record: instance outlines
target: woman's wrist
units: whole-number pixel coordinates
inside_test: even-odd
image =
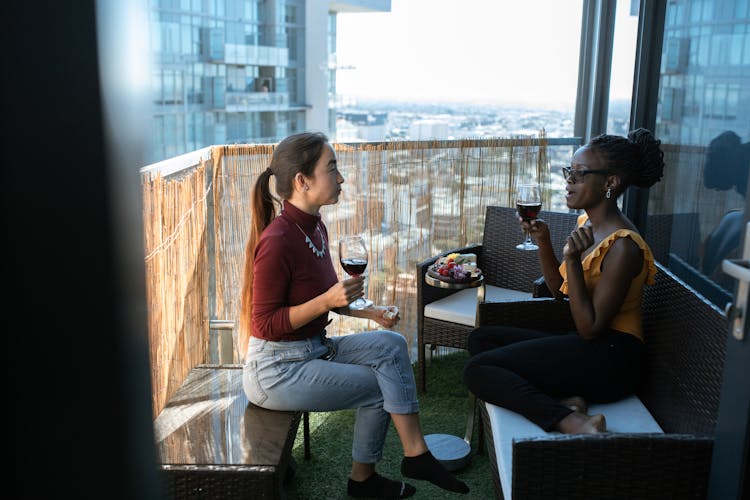
[[[540,248],[551,248],[552,246],[551,239],[547,239],[537,238],[535,240],[537,244]]]

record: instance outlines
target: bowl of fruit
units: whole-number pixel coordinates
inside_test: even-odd
[[[432,278],[451,283],[468,283],[480,279],[482,274],[476,263],[476,254],[468,254],[452,253],[445,256],[438,258],[434,264],[428,268],[427,272]]]

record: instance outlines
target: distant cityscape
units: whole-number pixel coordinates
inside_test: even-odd
[[[220,2],[176,2],[172,0],[149,1],[149,39],[152,56],[153,117],[149,134],[151,142],[146,163],[159,162],[213,145],[275,143],[290,134],[304,130],[326,131],[331,139],[339,142],[535,136],[543,128],[548,138],[573,138],[574,111],[572,99],[558,109],[528,104],[528,95],[502,96],[506,104],[455,104],[447,100],[458,97],[470,101],[470,93],[445,95],[446,102],[427,104],[407,100],[380,101],[338,92],[337,73],[357,66],[356,57],[350,64],[338,60],[337,15],[391,12],[390,0],[342,0],[334,2],[312,2],[304,0],[228,0]],[[748,62],[747,0],[720,2],[669,1],[671,16],[665,26],[658,106],[654,132],[666,144],[704,146],[725,131],[734,131],[743,137],[749,128],[745,87]],[[609,102],[608,133],[627,134],[630,101]],[[737,12],[730,23],[728,12]],[[713,77],[704,78],[709,67]]]
[[[532,108],[506,106],[451,103],[423,103],[361,99],[355,104],[337,110],[335,139],[339,142],[476,138],[491,137],[522,137],[537,136],[543,128],[547,137],[574,137],[573,126],[574,109]],[[624,135],[628,133],[630,106],[629,100],[610,103],[607,133]]]

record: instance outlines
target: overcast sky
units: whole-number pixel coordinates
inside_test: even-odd
[[[338,70],[337,90],[340,95],[354,97],[379,97],[417,100],[507,102],[542,104],[573,103],[575,99],[580,36],[581,0],[392,0],[390,13],[338,14],[337,63],[355,68]],[[614,98],[630,98],[637,18],[626,15],[630,2],[619,1],[613,68],[612,94]]]

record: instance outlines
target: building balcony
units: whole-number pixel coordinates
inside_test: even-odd
[[[224,44],[224,60],[225,64],[264,66],[285,67],[289,65],[289,49],[285,47],[278,47],[259,45],[233,44]]]
[[[246,92],[226,91],[225,96],[225,110],[228,112],[247,112],[270,111],[282,111],[290,109],[289,100],[289,94],[281,92]]]
[[[580,143],[579,138],[551,139],[543,138],[503,139],[335,143],[339,166],[345,179],[340,203],[321,209],[332,242],[351,232],[365,236],[373,264],[369,273],[367,295],[378,303],[398,304],[403,314],[398,330],[407,338],[416,360],[415,264],[431,254],[480,241],[486,205],[515,206],[514,186],[521,179],[538,177],[545,185],[545,209],[565,210],[560,168]],[[159,410],[192,366],[206,362],[237,363],[236,333],[224,327],[238,319],[243,251],[250,220],[250,192],[256,178],[270,163],[273,146],[266,144],[213,146],[143,168],[142,175],[151,348],[155,410]],[[342,317],[331,323],[331,335],[370,328],[366,321]]]
[[[39,479],[30,468],[19,467],[15,487],[29,497],[53,497],[61,482],[94,494],[142,498],[159,497],[152,460],[152,422],[142,414],[159,410],[169,393],[181,384],[189,367],[204,362],[234,360],[232,319],[236,313],[236,286],[243,270],[238,264],[249,221],[247,194],[259,172],[266,168],[273,145],[217,145],[142,169],[142,209],[133,191],[134,165],[142,165],[148,127],[142,118],[150,72],[139,71],[137,47],[149,39],[142,16],[126,16],[106,2],[61,8],[53,4],[19,10],[16,17],[35,20],[38,29],[61,43],[45,43],[23,26],[13,26],[7,37],[24,50],[10,50],[12,66],[26,69],[9,81],[11,135],[9,140],[22,154],[10,155],[6,208],[11,236],[12,311],[26,323],[12,334],[11,353],[52,353],[66,364],[51,385],[48,370],[25,370],[16,404],[29,410],[19,416],[16,464],[32,464],[53,448],[67,453]],[[412,344],[415,276],[410,263],[419,256],[478,239],[485,206],[510,204],[516,168],[550,167],[545,207],[557,207],[558,160],[568,161],[575,144],[547,144],[545,161],[519,163],[518,152],[535,146],[490,139],[479,141],[335,144],[347,181],[344,200],[323,213],[333,235],[356,230],[369,235],[373,261],[368,292],[371,298],[399,304],[405,316],[400,326]],[[639,41],[631,124],[656,127],[670,157],[665,181],[650,191],[647,212],[675,212],[687,206],[699,213],[702,236],[725,210],[730,193],[708,191],[700,181],[705,148],[714,131],[661,122],[662,89],[668,82],[659,74],[664,12],[663,2],[640,2],[648,8]],[[737,366],[748,357],[731,335],[727,346],[734,351],[722,400],[722,424],[717,430],[711,483],[725,486],[742,464],[727,442],[747,443],[744,432],[747,413],[746,382]],[[368,327],[334,320],[334,333]],[[690,2],[669,2],[667,20],[673,8],[689,14]],[[49,87],[65,98],[49,100],[34,99]],[[75,158],[73,171],[61,168],[57,158]],[[609,86],[581,85],[584,97]],[[584,137],[606,128],[595,124],[580,129]],[[680,137],[701,137],[680,148]],[[61,330],[63,324],[76,325],[73,335]],[[56,61],[48,65],[29,65],[27,61]],[[591,32],[600,26],[585,22],[581,25]],[[137,27],[129,37],[121,38],[125,29]],[[598,9],[608,2],[587,2]],[[68,37],[71,25],[80,36]],[[46,388],[40,404],[38,387]]]
[[[561,170],[581,141],[577,138],[544,138],[537,138],[333,143],[345,181],[340,203],[321,208],[332,243],[345,234],[361,234],[366,238],[371,256],[367,295],[378,303],[398,304],[403,314],[397,329],[406,337],[416,360],[415,264],[430,255],[482,241],[484,217],[487,205],[515,207],[514,187],[521,179],[536,178],[544,185],[544,210],[567,211]],[[238,318],[243,252],[250,221],[250,192],[256,178],[270,163],[272,144],[214,146],[142,168],[142,178],[151,348],[155,410],[159,410],[193,365],[209,362],[237,363],[236,334],[230,327]],[[689,159],[685,151],[665,145],[667,169],[676,169],[677,163],[699,171],[704,151],[694,150]],[[700,195],[703,206],[699,231],[704,233],[713,225],[711,206],[720,206],[721,193],[708,190]],[[371,328],[365,321],[337,316],[328,333],[334,335]],[[660,186],[657,199],[678,199],[672,186]],[[680,208],[654,203],[653,213],[681,212]],[[684,254],[684,260],[689,263],[695,255]],[[521,231],[507,237],[521,238]],[[330,244],[333,255],[337,245]],[[678,178],[677,172],[665,173]]]

